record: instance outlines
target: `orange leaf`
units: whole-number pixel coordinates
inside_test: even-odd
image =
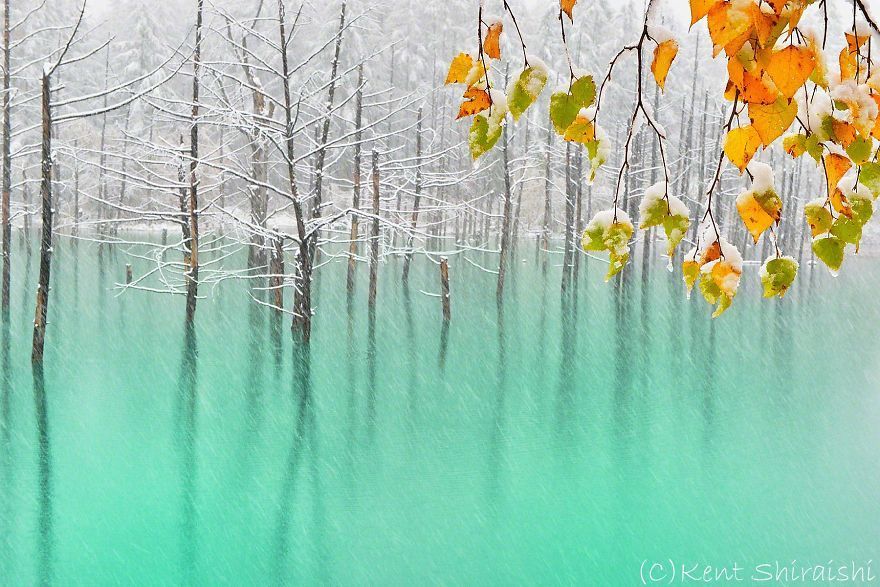
[[[842,145],[845,148],[849,147],[856,137],[856,128],[851,123],[835,119],[832,119],[832,128],[835,141]]]
[[[563,12],[568,15],[569,19],[573,21],[573,9],[577,1],[578,0],[560,0],[560,7]]]
[[[774,10],[777,15],[781,15],[781,14],[787,3],[787,0],[769,0],[770,5],[772,6]]]
[[[759,78],[746,71],[743,76],[742,101],[747,103],[768,104],[774,104],[778,97],[777,93],[773,91]]]
[[[720,0],[690,0],[691,18],[692,16],[691,26],[706,16],[712,7],[719,3]]]
[[[716,240],[708,247],[707,247],[701,256],[700,265],[703,265],[713,261],[721,258],[721,246],[718,240]]]
[[[781,93],[787,98],[792,98],[807,80],[815,68],[816,59],[812,51],[805,47],[790,45],[781,50],[774,52],[767,69],[769,75]]]
[[[839,213],[849,218],[852,218],[852,211],[847,198],[839,188],[836,187],[829,198],[833,208]]]
[[[729,160],[740,169],[741,174],[762,143],[760,136],[753,126],[749,125],[729,131],[725,139],[724,151]]]
[[[752,23],[754,27],[758,42],[762,47],[767,45],[767,43],[770,38],[777,20],[773,15],[765,14],[757,4],[751,4],[751,11]]]
[[[678,51],[679,46],[676,40],[672,39],[668,39],[660,43],[654,50],[654,54],[651,69],[657,84],[661,89],[664,89],[666,76],[670,67]]]
[[[467,116],[473,115],[489,108],[491,104],[490,96],[486,90],[471,87],[467,89],[463,96],[465,99],[461,104],[457,119]]]
[[[717,3],[709,9],[707,20],[710,36],[714,44],[713,56],[717,56],[721,49],[748,31],[752,26],[752,22],[748,8],[742,8],[740,4],[735,5],[726,1]]]
[[[764,146],[767,147],[787,130],[793,122],[798,110],[796,101],[790,101],[780,98],[775,103],[767,105],[759,104],[749,104],[748,109],[749,117]]]
[[[486,34],[483,45],[483,50],[486,56],[495,59],[500,59],[500,37],[503,27],[502,23],[499,21],[490,25]]]
[[[859,36],[848,32],[844,34],[847,39],[848,49],[850,53],[856,54],[863,44],[869,39],[869,35]]]
[[[473,59],[468,53],[461,53],[454,58],[450,66],[445,82],[445,84],[464,83],[466,82],[467,76],[473,65]]]
[[[825,156],[823,161],[827,179],[828,193],[833,194],[837,188],[837,184],[843,176],[850,168],[852,163],[846,156],[835,153],[832,153]]]

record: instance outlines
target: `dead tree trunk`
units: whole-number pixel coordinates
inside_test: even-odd
[[[34,322],[32,349],[32,363],[42,365],[43,360],[48,308],[51,265],[53,208],[52,195],[52,124],[50,79],[48,71],[44,71],[41,80],[42,139],[41,144],[41,213],[42,222],[40,252],[40,262]]]
[[[335,43],[334,56],[331,66],[328,94],[325,116],[316,155],[315,174],[315,188],[311,218],[315,220],[321,216],[323,178],[326,158],[326,147],[330,129],[336,84],[338,66],[345,23],[346,4],[343,0],[341,7],[339,26]],[[320,231],[316,229],[313,234],[309,248],[312,260],[314,260],[317,250],[317,243]]]
[[[355,141],[354,150],[352,208],[355,212],[351,215],[350,226],[350,234],[348,268],[346,286],[349,301],[353,295],[358,245],[359,217],[357,212],[360,205],[361,175],[361,160],[362,148],[361,144],[362,132],[363,86],[363,62],[358,67],[358,82],[356,100],[355,125]]]
[[[3,40],[3,94],[2,98],[3,118],[2,187],[2,221],[2,266],[2,315],[4,323],[9,321],[11,258],[10,260],[11,237],[10,193],[11,189],[11,120],[10,113],[11,109],[10,62],[10,0],[5,0],[4,5]]]
[[[563,292],[566,290],[571,280],[572,270],[572,247],[574,236],[575,196],[572,188],[571,167],[571,142],[566,142],[565,167],[565,222],[563,256],[563,263],[561,287]]]
[[[311,329],[311,289],[312,267],[309,249],[309,236],[306,230],[302,204],[299,197],[295,167],[295,149],[293,131],[293,105],[290,94],[289,71],[288,49],[289,39],[286,32],[283,0],[278,0],[279,42],[282,66],[285,125],[285,154],[291,203],[293,207],[297,230],[298,244],[297,266],[295,276],[293,311],[294,315],[291,324],[291,332],[295,345],[296,356],[301,363],[304,390],[308,388],[310,373],[308,361]]]
[[[551,156],[550,152],[552,144],[553,130],[551,126],[548,130],[548,135],[545,156],[545,186],[544,211],[541,235],[541,244],[540,248],[546,253],[549,249],[549,244],[551,225],[551,217],[552,213],[551,204],[551,173],[550,160]],[[542,262],[542,273],[546,274],[547,264],[547,257],[545,253]]]
[[[379,257],[379,221],[380,199],[380,180],[378,166],[378,151],[372,150],[372,211],[373,217],[371,233],[370,252],[370,267],[368,301],[368,307],[371,319],[374,320],[375,314],[375,306],[377,291],[378,265]]]
[[[423,121],[423,113],[422,108],[419,108],[416,132],[416,174],[415,178],[413,207],[411,221],[411,230],[415,232],[417,225],[421,200],[422,180],[421,163],[422,165],[422,140],[421,133]],[[413,254],[413,235],[408,237],[407,253],[404,262],[402,278],[405,285],[408,283],[409,272]]]
[[[186,323],[188,327],[193,327],[198,291],[198,274],[199,270],[198,249],[199,244],[198,203],[198,187],[199,127],[198,122],[200,101],[199,86],[203,13],[203,0],[198,0],[197,5],[195,49],[193,56],[193,98],[191,120],[190,147],[190,161],[189,186],[190,190],[189,207],[189,230],[190,234],[189,263],[186,277],[187,281],[186,306]]]
[[[504,192],[503,213],[501,237],[499,263],[496,290],[496,303],[502,304],[506,270],[510,255],[511,215],[511,206],[512,200],[509,161],[509,142],[508,129],[506,125],[502,132],[502,170],[504,181]]]

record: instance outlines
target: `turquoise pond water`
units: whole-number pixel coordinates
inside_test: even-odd
[[[786,299],[761,301],[756,266],[748,267],[733,308],[715,322],[699,294],[689,301],[658,258],[644,287],[637,267],[623,291],[603,282],[605,266],[592,260],[581,268],[575,302],[562,304],[556,255],[544,275],[532,242],[520,244],[499,329],[494,276],[451,256],[452,316],[443,368],[439,299],[437,267],[424,257],[416,258],[408,297],[400,285],[400,260],[382,264],[379,284],[375,355],[368,353],[365,267],[361,265],[352,322],[346,316],[344,262],[324,266],[317,292],[311,391],[305,395],[293,372],[288,316],[277,349],[267,311],[253,303],[241,279],[204,288],[197,315],[197,357],[191,372],[183,368],[183,298],[114,288],[129,261],[138,277],[149,265],[118,247],[105,253],[103,271],[94,244],[59,242],[50,312],[44,394],[34,393],[29,356],[37,255],[28,268],[16,234],[11,337],[0,406],[0,583],[77,585],[276,584],[384,585],[639,584],[644,561],[728,565],[872,562],[875,576],[880,568],[880,336],[880,263],[870,258],[848,259],[839,278],[806,268]],[[491,266],[492,257],[470,259]]]

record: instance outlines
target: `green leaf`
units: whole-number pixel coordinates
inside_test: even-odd
[[[545,86],[547,79],[547,73],[545,69],[533,67],[526,67],[508,92],[508,108],[516,121],[527,108],[533,104]]]
[[[863,226],[869,221],[873,214],[873,201],[856,193],[850,195],[849,200],[850,207],[852,211],[854,221]]]
[[[551,95],[550,102],[550,117],[555,129],[558,134],[562,135],[574,121],[580,109],[576,101],[570,94],[563,92],[557,92]]]
[[[833,235],[828,235],[819,237],[813,240],[812,249],[816,256],[826,264],[834,275],[835,275],[843,263],[845,243],[837,237]]]
[[[868,161],[872,152],[872,140],[859,136],[846,149],[846,151],[852,161],[856,165],[861,165]]]
[[[778,296],[782,298],[788,289],[793,283],[798,270],[798,262],[789,257],[778,257],[776,258],[768,259],[761,268],[760,274],[764,292],[764,297],[769,297]]]
[[[683,263],[682,268],[683,276],[687,289],[687,295],[689,299],[691,292],[700,275],[701,269],[700,263],[693,259],[686,259]]]
[[[502,134],[502,125],[494,120],[495,116],[493,114],[492,121],[480,113],[474,117],[468,138],[471,156],[475,160],[493,148]]]
[[[674,253],[675,249],[684,237],[690,225],[690,221],[687,216],[677,215],[669,215],[663,220],[663,225],[667,240],[667,256],[671,257]]]
[[[596,173],[601,166],[605,163],[605,156],[603,151],[600,147],[600,139],[596,139],[585,144],[589,160],[590,158],[591,166],[589,181],[591,182],[595,179]]]
[[[804,210],[807,221],[811,228],[812,237],[814,237],[829,231],[833,220],[830,211],[821,203],[817,203],[810,202],[805,205]]]
[[[846,243],[858,246],[862,236],[862,226],[856,220],[840,215],[834,222],[829,233]]]
[[[634,232],[634,227],[627,219],[621,219],[616,222],[611,221],[613,211],[598,212],[587,226],[582,236],[582,245],[585,251],[608,251],[610,264],[608,273],[606,277],[606,281],[623,269],[629,258],[629,242]]]
[[[859,182],[870,190],[875,197],[880,193],[880,163],[870,162],[861,166],[859,177]]]
[[[582,246],[585,251],[601,251],[605,250],[605,244],[603,238],[604,230],[602,226],[596,226],[592,225],[588,225],[582,236]]]
[[[595,99],[596,93],[596,86],[592,76],[586,75],[577,79],[572,83],[570,93],[577,104],[582,108],[590,107]]]

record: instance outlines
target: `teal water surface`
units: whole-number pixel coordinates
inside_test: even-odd
[[[840,278],[804,267],[797,286],[784,300],[761,300],[756,267],[748,267],[732,309],[716,321],[699,295],[688,301],[659,259],[644,284],[637,267],[623,290],[603,282],[605,267],[594,261],[581,266],[576,293],[565,303],[559,292],[560,270],[553,255],[544,275],[532,241],[520,243],[502,312],[495,305],[495,276],[452,255],[452,315],[444,358],[437,265],[417,256],[408,292],[400,285],[400,260],[389,260],[380,269],[374,353],[368,337],[366,267],[361,265],[351,323],[346,310],[344,262],[325,264],[318,284],[310,389],[304,389],[293,369],[288,315],[277,339],[268,310],[254,303],[243,279],[203,287],[197,315],[195,356],[184,353],[183,298],[117,288],[128,262],[140,276],[150,263],[114,246],[99,260],[96,245],[62,240],[56,250],[43,394],[35,388],[29,362],[36,265],[17,241],[8,365],[4,365],[0,454],[0,583],[77,585],[278,584],[389,585],[640,584],[645,560],[680,564],[741,565],[880,561],[880,378],[877,374],[880,264],[869,258],[848,258]],[[473,262],[492,266],[494,257],[470,256]],[[243,251],[224,262],[244,264]]]

